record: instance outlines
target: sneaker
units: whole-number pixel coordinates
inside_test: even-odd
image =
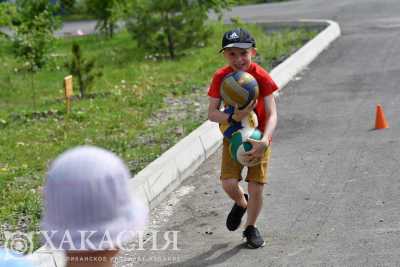
[[[246,208],[241,207],[235,203],[230,212],[228,216],[226,221],[226,225],[229,231],[234,231],[240,226],[241,222],[241,220],[246,211]],[[248,200],[248,196],[249,195],[245,194],[244,195],[247,201]]]
[[[247,245],[251,248],[255,248],[253,249],[259,248],[265,246],[265,243],[259,231],[255,226],[251,225],[250,225],[248,226],[247,226],[243,233],[243,237],[246,238]]]

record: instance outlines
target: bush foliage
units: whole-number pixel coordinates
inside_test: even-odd
[[[209,9],[218,12],[229,6],[229,1],[199,0],[200,1],[184,0],[172,0],[168,1],[146,0],[137,0],[132,3],[128,15],[127,28],[137,42],[139,46],[158,56],[162,57],[166,55],[173,59],[185,50],[192,47],[204,46],[208,39],[211,30],[207,23]]]
[[[54,39],[54,32],[60,25],[58,18],[53,15],[56,11],[56,6],[50,5],[47,0],[38,0],[34,1],[26,0],[20,0],[16,2],[16,13],[12,20],[12,27],[15,32],[13,39],[14,45],[14,52],[17,57],[23,60],[24,64],[27,65],[29,71],[33,72],[44,66],[47,61],[47,53]]]
[[[81,99],[86,96],[88,91],[91,87],[96,77],[101,77],[103,73],[95,69],[95,59],[84,59],[79,44],[75,43],[72,46],[72,57],[71,62],[65,64],[65,65],[73,76],[77,81]]]

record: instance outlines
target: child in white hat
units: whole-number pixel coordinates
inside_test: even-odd
[[[142,230],[146,223],[148,214],[148,209],[142,202],[131,198],[128,191],[128,181],[130,174],[122,160],[114,154],[104,149],[90,146],[82,146],[67,151],[60,155],[51,165],[47,175],[47,180],[44,190],[44,215],[42,221],[42,228],[47,246],[53,249],[62,249],[66,251],[67,267],[88,266],[107,267],[112,265],[112,259],[124,245],[134,237],[136,232]]]
[[[15,255],[10,251],[2,249],[0,249],[0,267],[34,267],[28,261],[21,257],[22,256]]]

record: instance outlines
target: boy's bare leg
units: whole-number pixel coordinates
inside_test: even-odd
[[[249,199],[247,207],[247,217],[246,228],[249,224],[254,226],[259,215],[260,214],[263,202],[263,198],[262,194],[263,192],[264,184],[259,183],[251,181],[248,182]]]
[[[247,206],[247,202],[244,196],[244,192],[242,188],[239,184],[239,180],[235,179],[223,179],[222,181],[221,179],[222,185],[222,186],[224,190],[232,200],[234,200],[236,204],[244,208],[248,207]]]

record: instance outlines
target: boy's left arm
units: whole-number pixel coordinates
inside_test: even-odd
[[[247,139],[253,146],[252,150],[246,153],[249,157],[249,160],[261,158],[263,157],[265,151],[270,144],[272,136],[275,130],[277,123],[277,111],[276,107],[275,98],[273,94],[267,95],[269,96],[264,97],[266,117],[266,122],[265,129],[263,134],[263,138],[260,140]]]

